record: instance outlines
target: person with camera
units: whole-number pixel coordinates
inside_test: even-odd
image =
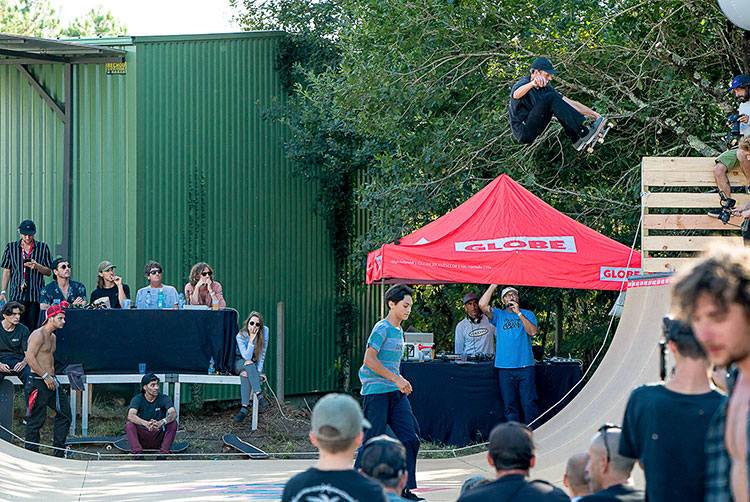
[[[495,351],[495,326],[491,324],[487,317],[483,315],[478,303],[479,297],[473,293],[469,293],[464,296],[463,301],[466,317],[457,324],[455,330],[455,338],[454,343],[455,353],[464,356],[494,355]]]
[[[748,150],[738,146],[738,148],[727,150],[715,159],[714,174],[721,198],[721,206],[708,212],[709,216],[718,218],[728,210],[732,210],[730,204],[731,188],[728,178],[728,172],[739,166],[745,177],[745,183],[750,186],[750,159],[747,154]],[[744,138],[750,137],[750,128],[748,124],[750,113],[750,76],[741,74],[733,79],[727,92],[732,92],[739,103],[739,115],[728,125],[732,127],[736,123],[739,135]],[[743,208],[739,212],[750,209],[750,203]]]
[[[538,415],[534,360],[531,340],[537,333],[537,319],[531,311],[520,308],[518,289],[509,286],[502,290],[501,299],[504,305],[503,309],[490,307],[490,302],[497,285],[491,285],[485,292],[479,301],[479,306],[496,330],[495,368],[498,368],[500,392],[504,403],[505,420],[520,422],[519,403],[523,411],[524,421],[527,425],[535,420]]]
[[[670,319],[664,319],[664,338],[675,363],[674,372],[665,382],[643,385],[632,392],[627,403],[619,446],[619,453],[626,457],[638,459],[645,473],[647,499],[651,502],[667,502],[677,500],[683,502],[704,501],[705,464],[704,441],[709,424],[716,410],[725,399],[724,395],[716,390],[708,377],[709,363],[706,352],[696,339],[689,325]],[[681,462],[673,462],[678,457]]]
[[[19,226],[18,230],[21,235],[21,240],[7,243],[0,264],[3,269],[2,278],[2,286],[0,290],[0,303],[11,301],[17,301],[24,305],[23,317],[21,321],[31,332],[35,330],[39,320],[41,295],[44,282],[42,276],[51,276],[51,254],[47,244],[35,240],[36,226],[32,220],[23,220]]]
[[[729,398],[720,404],[708,427],[705,440],[706,473],[705,500],[720,501],[750,501],[750,480],[748,476],[748,439],[750,435],[749,415],[750,407],[750,249],[739,247],[729,247],[713,247],[691,267],[682,270],[674,282],[672,302],[675,315],[682,321],[690,324],[697,340],[701,343],[712,363],[718,366],[731,369],[727,381]],[[681,456],[671,455],[672,460],[679,458],[679,464],[686,460]]]

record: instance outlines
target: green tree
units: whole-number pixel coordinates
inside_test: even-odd
[[[67,37],[81,37],[112,36],[123,35],[127,33],[127,26],[115,18],[110,10],[106,10],[100,5],[71,22],[67,28],[61,30],[60,36]]]
[[[20,35],[43,37],[52,37],[56,35],[59,28],[59,19],[56,12],[47,0],[0,0],[0,31]]]

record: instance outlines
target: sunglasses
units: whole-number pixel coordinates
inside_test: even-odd
[[[205,277],[206,276],[212,276],[213,273],[210,271],[208,272],[202,272],[201,275]]]
[[[620,426],[610,423],[604,423],[598,430],[602,437],[605,446],[607,457],[607,461],[610,462],[611,460],[611,454],[606,435],[608,430],[613,429],[620,429]]]
[[[251,321],[247,324],[250,326],[256,326],[260,327],[262,323],[258,322]]]
[[[68,269],[70,268],[71,270],[72,268],[70,265],[66,264],[62,264],[57,267],[63,270]]]
[[[162,272],[162,270],[160,269],[157,269],[149,271],[149,275],[154,275],[163,273]]]

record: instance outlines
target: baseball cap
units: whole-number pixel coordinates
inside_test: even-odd
[[[745,86],[750,86],[750,76],[744,74],[740,74],[735,77],[731,80],[730,86],[727,92],[729,92],[738,87]]]
[[[526,426],[517,422],[506,422],[497,425],[490,433],[488,451],[493,460],[496,469],[501,469],[505,470],[514,469],[529,469],[531,460],[534,456],[534,445],[531,430]]]
[[[105,261],[100,262],[98,266],[98,272],[101,272],[109,270],[117,267],[110,262],[105,260]]]
[[[149,372],[144,375],[141,380],[141,393],[145,393],[146,392],[142,389],[152,381],[159,381],[159,378],[153,373]]]
[[[363,472],[369,476],[378,479],[392,479],[400,476],[407,467],[406,458],[406,450],[403,444],[399,441],[386,435],[380,435],[367,441],[360,455],[360,465]]]
[[[463,298],[463,303],[464,305],[470,301],[473,300],[479,300],[479,298],[476,294],[472,293],[467,293]]]
[[[63,257],[59,257],[52,261],[51,268],[52,270],[56,270],[60,263],[70,263],[68,259]]]
[[[518,293],[518,290],[516,288],[512,287],[507,287],[502,290],[500,297],[502,299],[508,292],[513,291],[517,293]]]
[[[25,235],[34,235],[36,232],[36,228],[35,223],[31,220],[25,220],[20,223],[18,230],[20,234]]]
[[[47,308],[45,320],[42,324],[43,325],[52,317],[65,312],[65,310],[69,305],[67,301],[64,301],[58,304],[54,304]]]
[[[365,428],[370,428],[371,424],[365,419],[358,403],[353,397],[343,394],[332,393],[325,396],[317,402],[313,409],[312,418],[312,432],[318,438],[331,441],[354,438]],[[326,434],[321,432],[321,428],[326,426],[333,428],[337,432]]]
[[[539,57],[533,61],[531,68],[534,69],[544,71],[551,74],[556,74],[558,73],[554,68],[550,60],[544,57]]]

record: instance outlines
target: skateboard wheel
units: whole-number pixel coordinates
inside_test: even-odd
[[[110,450],[112,449],[112,445],[107,445],[106,448],[106,450]]]

